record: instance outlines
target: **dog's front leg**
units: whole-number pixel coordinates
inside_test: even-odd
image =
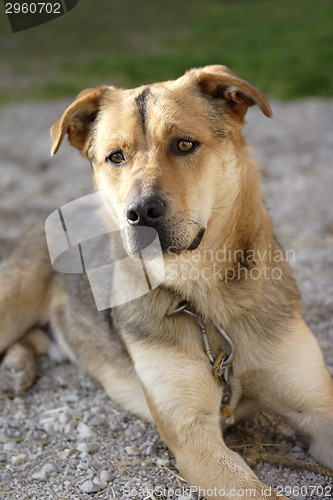
[[[199,346],[191,345],[190,351],[185,352],[171,347],[156,347],[144,341],[137,341],[128,345],[143,387],[152,416],[163,439],[175,456],[180,472],[189,484],[197,489],[200,494],[207,498],[240,498],[245,495],[244,491],[248,491],[252,498],[258,499],[269,498],[262,493],[266,487],[259,481],[240,456],[226,447],[221,434],[220,409],[222,391],[213,379],[211,368]],[[278,498],[273,491],[270,498]]]

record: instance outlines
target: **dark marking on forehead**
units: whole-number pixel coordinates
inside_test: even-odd
[[[138,95],[135,99],[135,103],[139,114],[143,130],[145,132],[146,119],[147,107],[147,99],[150,93],[151,93],[149,87],[146,87],[142,92],[142,93]]]

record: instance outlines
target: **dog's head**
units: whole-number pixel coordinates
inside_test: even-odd
[[[122,225],[126,228],[127,242],[131,252],[136,253],[138,244],[137,227],[153,227],[158,233],[163,251],[185,252],[197,248],[212,230],[212,220],[218,216],[224,220],[223,209],[232,206],[239,192],[241,179],[239,160],[246,148],[240,132],[248,107],[257,103],[266,116],[271,116],[272,112],[264,96],[259,90],[235,75],[226,66],[208,66],[203,68],[190,70],[177,80],[158,83],[129,90],[123,90],[113,87],[103,86],[82,91],[51,128],[52,154],[56,153],[66,132],[71,144],[80,150],[81,154],[88,157],[93,167],[95,180],[98,188],[106,193],[105,200],[115,208]]]

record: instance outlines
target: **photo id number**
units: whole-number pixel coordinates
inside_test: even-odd
[[[29,3],[25,2],[21,3],[16,2],[12,3],[8,1],[5,5],[6,12],[4,13],[9,14],[49,14],[61,14],[61,4],[58,2],[53,3],[49,2],[35,2]]]

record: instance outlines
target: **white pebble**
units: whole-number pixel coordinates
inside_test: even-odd
[[[170,465],[169,459],[167,458],[158,458],[156,461],[156,465],[160,466],[164,466],[166,467]]]
[[[71,436],[72,436],[75,431],[76,426],[74,421],[72,420],[71,420],[66,424],[65,425],[63,429],[63,431],[67,436],[67,434]]]
[[[95,443],[88,443],[82,442],[77,445],[77,450],[78,450],[83,453],[89,453],[97,451],[99,449],[99,445]]]
[[[90,480],[88,480],[83,483],[84,484],[79,485],[80,490],[85,493],[91,493],[100,491],[101,487],[92,481]]]
[[[9,452],[13,452],[16,446],[16,443],[12,441],[8,441],[10,442],[5,443],[3,447],[3,450]]]
[[[90,427],[83,423],[84,422],[79,422],[78,427],[77,425],[77,430],[81,439],[84,439],[89,438],[94,436],[94,434]]]
[[[46,481],[47,479],[46,475],[41,471],[37,472],[31,475],[32,479],[43,481]]]
[[[90,421],[91,425],[96,426],[98,426],[104,424],[106,419],[105,416],[101,415],[102,416],[94,416]]]
[[[43,429],[48,433],[46,434],[52,435],[54,433],[55,429],[55,422],[50,420],[51,421],[48,421],[42,422],[42,425]]]
[[[58,420],[60,424],[64,425],[68,423],[72,418],[72,416],[70,412],[69,411],[65,411],[61,413],[60,412]]]
[[[9,441],[10,440],[10,436],[9,438],[3,431],[0,435],[0,443],[5,443]]]
[[[99,479],[96,477],[94,477],[93,481],[93,485],[94,484],[97,486],[101,487]]]
[[[33,480],[34,479],[43,481],[47,481],[49,476],[52,472],[56,472],[57,469],[56,468],[53,464],[49,463],[47,464],[45,464],[41,469],[41,470],[35,473],[31,476]]]
[[[65,449],[59,453],[59,457],[64,460],[70,457],[75,454],[77,450],[72,448],[67,448]]]
[[[77,466],[78,469],[84,470],[88,470],[89,466],[86,462],[81,461]]]
[[[51,463],[46,463],[42,468],[42,469],[46,474],[50,474],[57,471],[55,464]]]
[[[103,464],[97,459],[94,458],[89,460],[88,461],[89,466],[96,471],[98,471],[102,469],[103,468]]]
[[[26,461],[26,455],[24,454],[20,454],[16,456],[13,456],[12,459],[12,465],[16,466],[20,465]]]
[[[39,481],[46,481],[46,478],[44,474],[43,475],[41,471],[37,472],[34,472],[31,477],[33,479],[37,479]]]
[[[100,477],[100,482],[101,486],[103,489],[108,487],[108,483],[110,483],[113,477],[109,470],[102,470],[99,477]]]
[[[106,470],[102,470],[100,473],[100,480],[103,482],[107,482],[111,481],[112,477],[112,475],[110,471]]]
[[[91,416],[91,415],[90,411],[86,410],[87,411],[84,411],[82,415],[81,416],[81,417],[84,422],[88,422],[90,420]]]
[[[141,452],[140,451],[136,446],[128,446],[124,448],[126,449],[125,450],[128,455],[140,455]]]

